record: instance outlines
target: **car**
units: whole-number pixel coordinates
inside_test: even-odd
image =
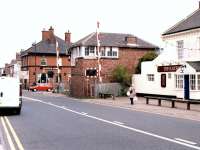
[[[33,84],[33,85],[29,87],[29,90],[36,92],[37,91],[52,91],[53,89],[53,88],[52,84],[48,83],[36,83],[38,84]]]
[[[20,115],[22,104],[22,88],[18,78],[13,77],[9,77],[4,76],[0,77],[0,110],[6,109],[13,110],[16,114]]]

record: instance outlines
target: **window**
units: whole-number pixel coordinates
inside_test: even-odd
[[[171,79],[171,73],[168,73],[168,79]]]
[[[93,46],[87,46],[89,47],[85,47],[85,56],[95,56],[95,47]]]
[[[196,76],[193,74],[191,74],[190,77],[190,88],[191,90],[195,90],[196,88]]]
[[[183,52],[184,45],[184,41],[182,40],[178,41],[177,42],[177,46],[178,54],[178,58],[181,59],[183,58],[183,54],[184,50]]]
[[[175,85],[177,89],[182,89],[183,87],[183,75],[175,75],[175,83],[176,81]]]
[[[115,50],[113,47],[109,47],[111,48],[107,51],[107,56],[112,57],[117,57],[118,56],[118,52],[116,48]]]
[[[100,48],[101,56],[106,56],[106,54],[105,47],[102,47]]]
[[[93,55],[95,52],[95,51],[94,47],[89,47],[90,53],[91,54]]]
[[[95,69],[86,69],[86,76],[97,76],[97,70]]]
[[[150,81],[154,81],[154,74],[147,74],[147,80]]]
[[[197,82],[198,90],[200,90],[200,74],[198,75],[197,76]]]
[[[41,58],[40,65],[43,66],[47,66],[47,60],[44,56]]]
[[[85,47],[85,56],[89,56],[89,47]]]
[[[166,74],[161,74],[161,87],[165,88],[166,86]]]

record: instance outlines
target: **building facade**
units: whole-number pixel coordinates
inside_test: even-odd
[[[129,73],[133,73],[136,66],[138,62],[138,59],[142,57],[146,52],[150,51],[154,51],[158,47],[145,41],[133,35],[128,34],[108,33],[99,33],[100,45],[100,58],[98,61],[97,41],[96,36],[97,38],[97,33],[92,33],[87,36],[72,45],[69,49],[71,56],[71,64],[72,68],[71,73],[71,92],[72,96],[79,97],[93,97],[95,94],[95,85],[100,82],[99,79],[99,74],[101,78],[101,83],[107,83],[112,82],[112,71],[119,65],[126,67]],[[101,69],[98,68],[101,63]],[[99,71],[100,70],[100,74]]]
[[[137,93],[149,94],[158,95],[164,95],[187,99],[200,99],[200,8],[199,8],[191,14],[186,18],[176,24],[162,34],[162,38],[166,46],[162,54],[157,57],[156,59],[151,62],[146,62],[142,63],[142,71],[141,75],[135,75],[133,81],[135,82],[137,89],[136,88]],[[147,88],[149,87],[155,87],[153,88]]]
[[[42,30],[42,39],[39,43],[34,43],[30,48],[26,50],[21,52],[21,58],[22,66],[21,68],[23,72],[23,77],[22,81],[24,88],[27,88],[33,84],[38,83],[50,83],[54,86],[52,87],[57,87],[59,80],[63,84],[65,89],[69,89],[70,77],[70,71],[71,73],[70,64],[70,60],[66,50],[70,46],[71,42],[71,33],[67,32],[65,34],[65,40],[63,40],[54,34],[54,30],[51,26],[50,29],[46,31],[47,30]],[[59,57],[57,57],[57,51],[58,49],[58,53]]]

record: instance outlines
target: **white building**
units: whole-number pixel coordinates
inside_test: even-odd
[[[135,85],[137,93],[157,95],[162,95],[171,96],[179,98],[192,99],[200,99],[200,9],[198,9],[186,18],[179,22],[175,25],[162,34],[162,39],[166,46],[165,46],[164,50],[157,58],[152,61],[148,62],[143,62],[141,68],[141,75],[134,75],[133,82]]]

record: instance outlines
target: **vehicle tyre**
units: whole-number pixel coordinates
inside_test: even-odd
[[[52,91],[50,90],[52,89],[47,89],[48,92]]]
[[[21,113],[21,107],[15,109],[15,113],[16,115],[20,115]]]

